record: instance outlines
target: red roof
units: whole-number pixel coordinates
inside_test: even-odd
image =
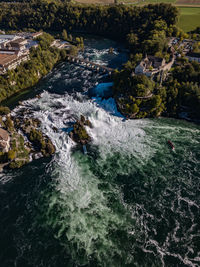
[[[13,54],[0,54],[0,65],[4,66],[5,65],[9,64],[10,63],[14,60],[17,59],[17,55]]]

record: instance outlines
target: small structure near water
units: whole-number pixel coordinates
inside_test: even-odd
[[[86,156],[87,153],[87,150],[86,145],[83,145],[83,152]]]
[[[102,65],[89,61],[89,59],[78,58],[77,56],[68,55],[67,58],[68,61],[74,63],[85,66],[86,67],[89,69],[91,69],[96,72],[101,72],[106,73],[110,75],[114,72],[114,69],[110,68],[106,66]]]

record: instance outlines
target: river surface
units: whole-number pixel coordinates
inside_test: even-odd
[[[92,72],[79,66],[62,63],[37,86],[36,92],[42,92],[40,100],[27,94],[22,105],[15,108],[13,113],[23,109],[29,109],[33,116],[42,120],[42,130],[52,139],[57,151],[53,158],[36,160],[18,170],[0,173],[0,267],[57,267],[80,266],[143,266],[170,266],[200,266],[200,127],[194,124],[179,120],[163,118],[157,119],[129,120],[125,121],[117,110],[113,99],[89,98],[87,92],[98,83],[106,81],[106,77]],[[121,67],[127,56],[116,51],[117,44],[106,39],[92,38],[87,39],[84,55],[94,61],[112,67]],[[71,124],[81,115],[88,117],[94,127],[87,130],[93,139],[88,148],[88,154],[84,155],[68,136],[67,132]],[[175,144],[175,151],[171,150],[166,143],[169,138]],[[114,49],[114,54],[110,55],[108,51],[111,45]],[[58,132],[53,131],[54,127],[58,128]]]

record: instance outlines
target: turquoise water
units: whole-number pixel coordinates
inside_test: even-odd
[[[35,161],[20,169],[13,172],[7,171],[0,176],[1,212],[1,227],[2,239],[0,243],[0,256],[1,266],[131,266],[200,266],[200,209],[200,174],[200,127],[194,124],[179,120],[162,118],[158,119],[134,120],[124,121],[117,111],[113,100],[89,99],[86,91],[98,82],[105,79],[99,75],[93,75],[89,70],[83,70],[78,66],[70,66],[64,64],[49,76],[41,89],[46,89],[39,98],[27,100],[15,112],[23,109],[32,111],[35,117],[41,119],[43,131],[50,136],[56,147],[57,151],[52,159]],[[82,114],[86,116],[92,121],[93,128],[88,130],[92,138],[91,144],[87,146],[88,152],[87,156],[83,154],[81,148],[77,147],[67,135],[66,130],[73,121]],[[100,61],[105,62],[107,48],[103,40],[99,49],[91,47],[91,41],[86,52],[94,56]],[[171,150],[166,142],[169,138],[175,146],[175,151]],[[78,94],[75,89],[78,85],[75,77],[78,77],[80,89]],[[59,131],[55,133],[52,127],[57,127]],[[117,53],[113,57],[118,57]]]

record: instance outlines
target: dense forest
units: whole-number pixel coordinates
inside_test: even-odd
[[[175,24],[177,21],[178,12],[177,8],[169,4],[164,4],[150,5],[142,7],[133,7],[122,5],[102,6],[70,4],[66,3],[56,3],[34,2],[33,3],[5,4],[0,4],[0,29],[10,30],[29,29],[33,29],[38,30],[42,29],[46,31],[61,31],[66,28],[69,32],[75,31],[84,32],[102,35],[111,38],[119,40],[127,41],[131,50],[137,50],[149,52],[155,47],[161,49],[165,46],[165,37],[167,36],[176,35],[178,30]]]
[[[174,115],[178,114],[182,111],[187,111],[190,118],[195,118],[200,119],[200,64],[195,61],[191,62],[188,62],[188,59],[184,58],[179,59],[181,60],[177,60],[176,64],[172,70],[170,75],[168,79],[164,84],[166,89],[167,94],[166,103],[166,107],[167,115]]]
[[[187,112],[188,116],[193,119],[200,119],[200,64],[194,61],[190,63],[187,58],[183,57],[177,58],[175,64],[169,73],[167,79],[161,84],[157,81],[161,79],[158,75],[154,80],[148,78],[144,75],[134,75],[134,70],[136,65],[140,60],[142,56],[141,54],[136,54],[132,61],[128,61],[125,65],[123,70],[114,74],[114,83],[113,92],[120,111],[129,118],[133,118],[156,117],[162,114],[163,115],[174,117],[179,117],[181,112]]]
[[[199,65],[184,60],[172,69],[168,78],[161,84],[158,82],[160,77],[153,81],[145,76],[142,75],[138,76],[133,75],[136,64],[147,54],[163,57],[168,61],[170,56],[167,38],[173,36],[185,38],[184,32],[177,28],[176,24],[178,17],[178,12],[177,8],[169,4],[159,4],[143,6],[110,5],[104,6],[73,4],[65,2],[49,2],[35,1],[30,3],[26,2],[16,4],[12,3],[0,3],[0,28],[7,31],[14,30],[30,30],[61,31],[67,28],[67,33],[78,32],[83,32],[100,35],[125,42],[130,51],[130,59],[121,72],[116,72],[113,77],[114,81],[114,85],[113,92],[120,111],[132,118],[153,117],[162,114],[177,116],[184,105],[190,109],[195,117],[199,116],[199,106],[200,101],[199,96]],[[56,61],[60,59],[60,53],[56,50],[51,48],[46,51],[41,48],[31,52],[31,61],[20,67],[15,71],[8,74],[9,79],[1,78],[1,100],[7,97],[7,95],[26,87],[32,85],[34,79],[38,79],[37,75],[34,76],[37,70],[43,75],[51,69]],[[16,81],[16,84],[11,86],[12,80]],[[20,71],[21,68],[26,71]],[[28,76],[28,80],[24,78]]]

